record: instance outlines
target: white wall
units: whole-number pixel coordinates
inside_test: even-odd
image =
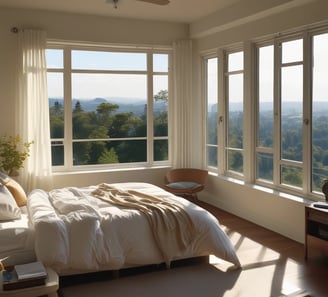
[[[230,25],[226,27],[217,13],[210,18],[194,23],[191,27],[191,34],[200,37],[194,40],[194,74],[193,105],[198,105],[201,98],[201,90],[197,82],[201,81],[200,57],[202,53],[221,47],[229,46],[237,43],[247,41],[310,24],[327,21],[328,1],[306,0],[302,1],[285,1],[297,5],[285,11],[280,12],[272,6],[269,14],[265,18],[260,18],[256,15],[248,18],[244,13],[249,10],[234,7],[246,21],[240,24],[236,21],[233,9],[228,9],[222,15]],[[201,199],[246,219],[291,238],[300,242],[304,242],[304,206],[307,201],[297,197],[293,197],[272,192],[266,192],[262,189],[213,175],[211,175],[208,180],[206,191],[201,195]],[[199,140],[195,138],[193,142],[195,148],[195,154],[193,159],[197,160],[202,148]],[[199,129],[203,122],[194,123],[195,129]],[[276,2],[280,5],[284,2],[279,0],[270,3]],[[195,116],[196,120],[201,117]]]
[[[168,46],[172,45],[174,40],[183,39],[188,37],[188,26],[184,24],[152,21],[132,20],[91,16],[87,15],[79,15],[49,12],[34,10],[0,9],[0,135],[7,134],[13,134],[15,119],[14,110],[17,87],[16,81],[17,81],[16,71],[17,61],[17,34],[10,32],[12,27],[25,28],[38,28],[46,30],[48,38],[63,40],[97,42],[113,44],[161,45]],[[83,186],[93,183],[97,183],[107,181],[146,181],[161,185],[166,169],[159,168],[150,170],[143,169],[124,171],[103,172],[98,174],[90,173],[74,173],[62,175],[56,174],[54,178],[54,186],[75,185]]]
[[[206,191],[200,195],[200,199],[238,216],[281,234],[285,236],[300,242],[304,242],[304,228],[305,224],[304,213],[304,206],[305,200],[299,197],[294,197],[290,195],[283,194],[267,189],[252,185],[248,185],[231,179],[220,178],[214,175],[210,175],[207,181],[206,187]]]
[[[234,7],[223,12],[226,20],[229,22],[227,26],[221,23],[222,16],[214,14],[215,18],[209,23],[205,22],[206,20],[201,20],[191,25],[191,34],[196,36],[201,35],[196,40],[198,51],[213,49],[218,47],[245,41],[252,40],[257,38],[282,32],[292,30],[299,27],[306,27],[311,24],[323,22],[327,22],[328,1],[324,0],[272,0],[268,1],[250,0],[255,3],[270,3],[271,1],[271,7],[266,6],[256,13],[252,14],[249,11],[249,16],[243,14],[240,23],[235,19],[234,14],[235,10],[242,12],[248,11],[249,1],[242,1],[238,4],[241,8]],[[273,2],[286,2],[286,5],[272,6]],[[277,8],[286,6],[286,10],[281,11]],[[211,29],[213,32],[211,35]]]

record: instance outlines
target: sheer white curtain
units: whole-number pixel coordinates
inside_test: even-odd
[[[192,114],[192,40],[180,40],[173,43],[173,99],[171,102],[170,107],[171,135],[172,135],[170,148],[171,147],[172,164],[174,168],[178,168],[189,167],[191,164],[191,147],[192,123],[191,121],[192,117],[191,112]]]
[[[49,113],[47,85],[47,72],[45,52],[46,50],[46,33],[41,30],[23,30],[18,34],[19,42],[20,65],[19,63],[18,99],[16,106],[16,133],[19,134],[24,142],[31,141],[35,142],[30,146],[30,156],[26,160],[23,168],[20,172],[19,180],[27,192],[35,188],[42,188],[47,189],[51,187],[52,182],[51,159],[50,134]]]

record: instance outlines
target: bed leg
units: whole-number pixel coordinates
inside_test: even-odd
[[[118,279],[120,276],[120,271],[118,270],[112,270],[112,276],[114,279]]]

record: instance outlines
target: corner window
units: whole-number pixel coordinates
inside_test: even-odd
[[[231,52],[217,48],[217,58],[204,58],[204,64],[207,68],[206,77],[207,123],[206,130],[207,166],[209,170],[288,193],[316,199],[323,196],[321,190],[324,180],[328,178],[328,143],[327,139],[328,121],[328,33],[326,27],[291,34],[281,35],[257,44],[249,44],[243,51]],[[219,68],[218,61],[223,61],[223,66]],[[244,56],[251,60],[244,63]],[[248,74],[244,82],[244,72]],[[242,93],[247,89],[247,97]],[[214,96],[209,95],[215,90]]]

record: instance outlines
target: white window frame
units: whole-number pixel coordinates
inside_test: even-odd
[[[237,52],[241,52],[245,55],[244,49],[240,47],[236,47],[238,48],[228,49],[219,53],[221,56],[222,64],[223,62],[222,69],[223,74],[219,75],[221,81],[221,85],[224,86],[220,97],[221,99],[221,104],[223,108],[222,112],[219,119],[224,119],[219,121],[223,124],[221,128],[222,138],[222,142],[224,141],[224,144],[222,143],[220,156],[224,156],[224,161],[221,166],[220,172],[225,172],[225,175],[239,179],[243,179],[244,175],[244,165],[245,153],[244,146],[245,134],[243,130],[243,148],[233,148],[228,146],[228,126],[229,112],[228,108],[229,104],[229,75],[242,74],[243,78],[243,122],[245,122],[245,116],[244,112],[245,102],[244,94],[245,84],[245,79],[244,75],[245,71],[245,65],[243,65],[243,70],[228,71],[228,58],[229,54],[232,54]],[[228,169],[228,151],[235,151],[240,153],[243,157],[243,171],[239,172]],[[245,58],[243,63],[245,64]]]
[[[135,168],[145,167],[149,168],[163,166],[170,166],[171,162],[170,149],[170,128],[168,128],[168,136],[154,136],[153,123],[153,77],[160,75],[168,75],[168,105],[170,105],[172,78],[172,47],[150,47],[146,46],[93,44],[58,41],[53,41],[49,40],[47,43],[47,49],[63,49],[63,69],[53,68],[48,68],[47,71],[54,73],[58,72],[63,73],[64,97],[64,139],[51,139],[51,141],[58,140],[63,142],[64,150],[64,165],[60,166],[52,166],[53,172],[82,171],[95,171]],[[105,51],[110,52],[118,52],[145,53],[147,56],[147,69],[144,71],[128,71],[112,70],[108,71],[104,70],[92,70],[87,72],[97,73],[130,74],[143,74],[147,76],[147,133],[146,137],[138,137],[137,140],[147,140],[147,158],[146,162],[105,164],[87,165],[73,165],[73,149],[72,120],[72,96],[71,77],[72,73],[84,73],[87,71],[81,70],[72,70],[71,65],[71,54],[73,50]],[[168,140],[168,160],[160,161],[154,161],[153,149],[155,140]],[[159,72],[153,71],[153,54],[168,54],[168,72]],[[127,138],[127,140],[134,140],[134,138]],[[120,138],[119,141],[124,141],[124,138]],[[168,127],[170,124],[168,120]],[[89,141],[93,139],[86,139]]]

